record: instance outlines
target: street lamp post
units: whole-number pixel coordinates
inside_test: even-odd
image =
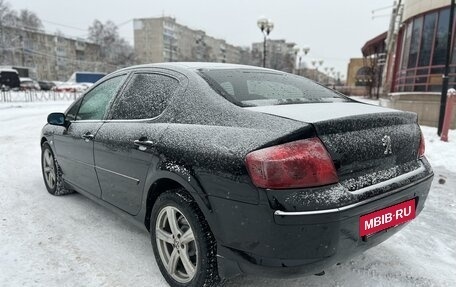
[[[297,47],[295,48],[295,52],[298,58],[298,65],[297,67],[298,75],[301,75],[301,71],[302,67],[301,68],[302,57],[307,55],[309,53],[310,49],[310,47],[306,46],[302,48],[302,54],[301,51],[300,53],[301,49]]]
[[[328,72],[329,68],[330,67],[325,67],[324,70],[325,72],[326,80],[325,82],[327,83],[325,83],[327,87],[329,84],[329,77],[330,77]]]
[[[315,75],[314,79],[316,82],[320,82],[319,79],[320,79],[319,74],[318,68],[322,66],[324,62],[324,61],[320,59],[321,60],[313,60],[311,61],[312,65],[315,69]]]
[[[330,85],[330,81],[334,83],[334,75],[335,75],[334,71],[334,67],[330,67],[329,69],[329,73],[330,77],[328,79],[328,85]]]
[[[448,89],[449,83],[449,77],[448,75],[450,71],[451,51],[451,40],[453,33],[454,14],[456,5],[455,0],[451,0],[450,13],[449,17],[449,21],[447,37],[447,42],[445,58],[445,66],[444,73],[442,76],[443,80],[442,81],[442,86],[440,102],[440,106],[438,126],[437,133],[440,137],[442,131],[443,123],[445,115],[446,106]]]
[[[263,34],[264,38],[263,49],[263,67],[266,67],[266,48],[267,38],[272,30],[273,30],[274,26],[273,22],[271,20],[264,17],[260,17],[260,19],[258,19],[257,24]]]
[[[312,60],[311,63],[314,68],[314,70],[312,78],[314,80],[316,80],[317,62],[317,60]]]
[[[309,52],[310,50],[310,47],[309,46],[305,46],[302,50],[304,54],[305,57]],[[301,65],[301,60],[302,56],[300,56],[299,61],[300,67]]]
[[[300,58],[299,52],[300,54],[300,48],[296,46],[293,48],[294,52],[294,64],[295,74],[299,74],[299,65],[296,64],[296,62],[298,58],[299,56]]]

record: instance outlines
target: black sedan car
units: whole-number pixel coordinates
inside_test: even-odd
[[[239,65],[207,63],[169,63],[138,66],[119,70],[103,78],[70,106],[66,112],[50,114],[41,136],[43,178],[48,191],[55,196],[75,191],[125,216],[149,231],[156,260],[163,275],[171,286],[215,286],[219,280],[243,273],[281,277],[320,273],[327,267],[345,260],[386,240],[422,211],[434,174],[424,155],[424,142],[415,114],[359,103],[305,78],[273,70]]]

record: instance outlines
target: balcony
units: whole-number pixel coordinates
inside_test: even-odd
[[[77,40],[75,43],[75,49],[78,51],[84,51],[86,47],[86,43],[82,41]]]

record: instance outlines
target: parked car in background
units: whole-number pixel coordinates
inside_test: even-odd
[[[105,73],[93,72],[74,72],[70,77],[68,81],[68,82],[81,83],[94,83],[98,81],[98,80],[102,78],[106,75]]]
[[[19,89],[20,85],[20,81],[17,70],[6,68],[0,68],[0,89],[3,90]]]
[[[60,84],[58,84],[52,88],[52,91],[59,92],[64,92],[77,93],[85,91],[93,85],[92,83],[80,83],[68,82],[64,82]]]
[[[41,135],[43,179],[49,194],[60,195],[76,191],[132,220],[150,233],[154,254],[160,271],[171,286],[213,286],[222,278],[244,273],[281,277],[319,273],[328,267],[357,255],[391,237],[422,211],[433,179],[433,171],[424,155],[424,140],[415,114],[360,103],[305,78],[269,69],[239,65],[212,63],[167,63],[131,67],[114,72],[98,82],[63,113],[51,113]],[[419,237],[433,234],[415,234]]]
[[[30,78],[22,78],[21,76],[20,81],[20,90],[24,91],[31,90],[39,90],[41,89],[40,86],[37,81],[34,80]]]
[[[38,81],[39,87],[40,85],[41,90],[45,91],[49,91],[54,87],[56,86],[54,82],[50,81]]]
[[[66,82],[60,81],[53,81],[51,82],[55,85],[54,86],[51,90],[52,90],[57,86],[64,84]]]

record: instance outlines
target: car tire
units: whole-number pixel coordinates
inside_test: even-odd
[[[184,189],[175,189],[163,193],[158,197],[152,210],[151,217],[150,232],[153,250],[157,263],[162,274],[171,287],[198,286],[219,286],[220,280],[218,274],[216,255],[216,241],[202,213],[193,199]]]
[[[62,177],[62,172],[60,167],[49,144],[45,141],[42,145],[41,162],[43,179],[47,190],[51,194],[57,196],[73,193],[74,191],[65,188],[64,183]]]

